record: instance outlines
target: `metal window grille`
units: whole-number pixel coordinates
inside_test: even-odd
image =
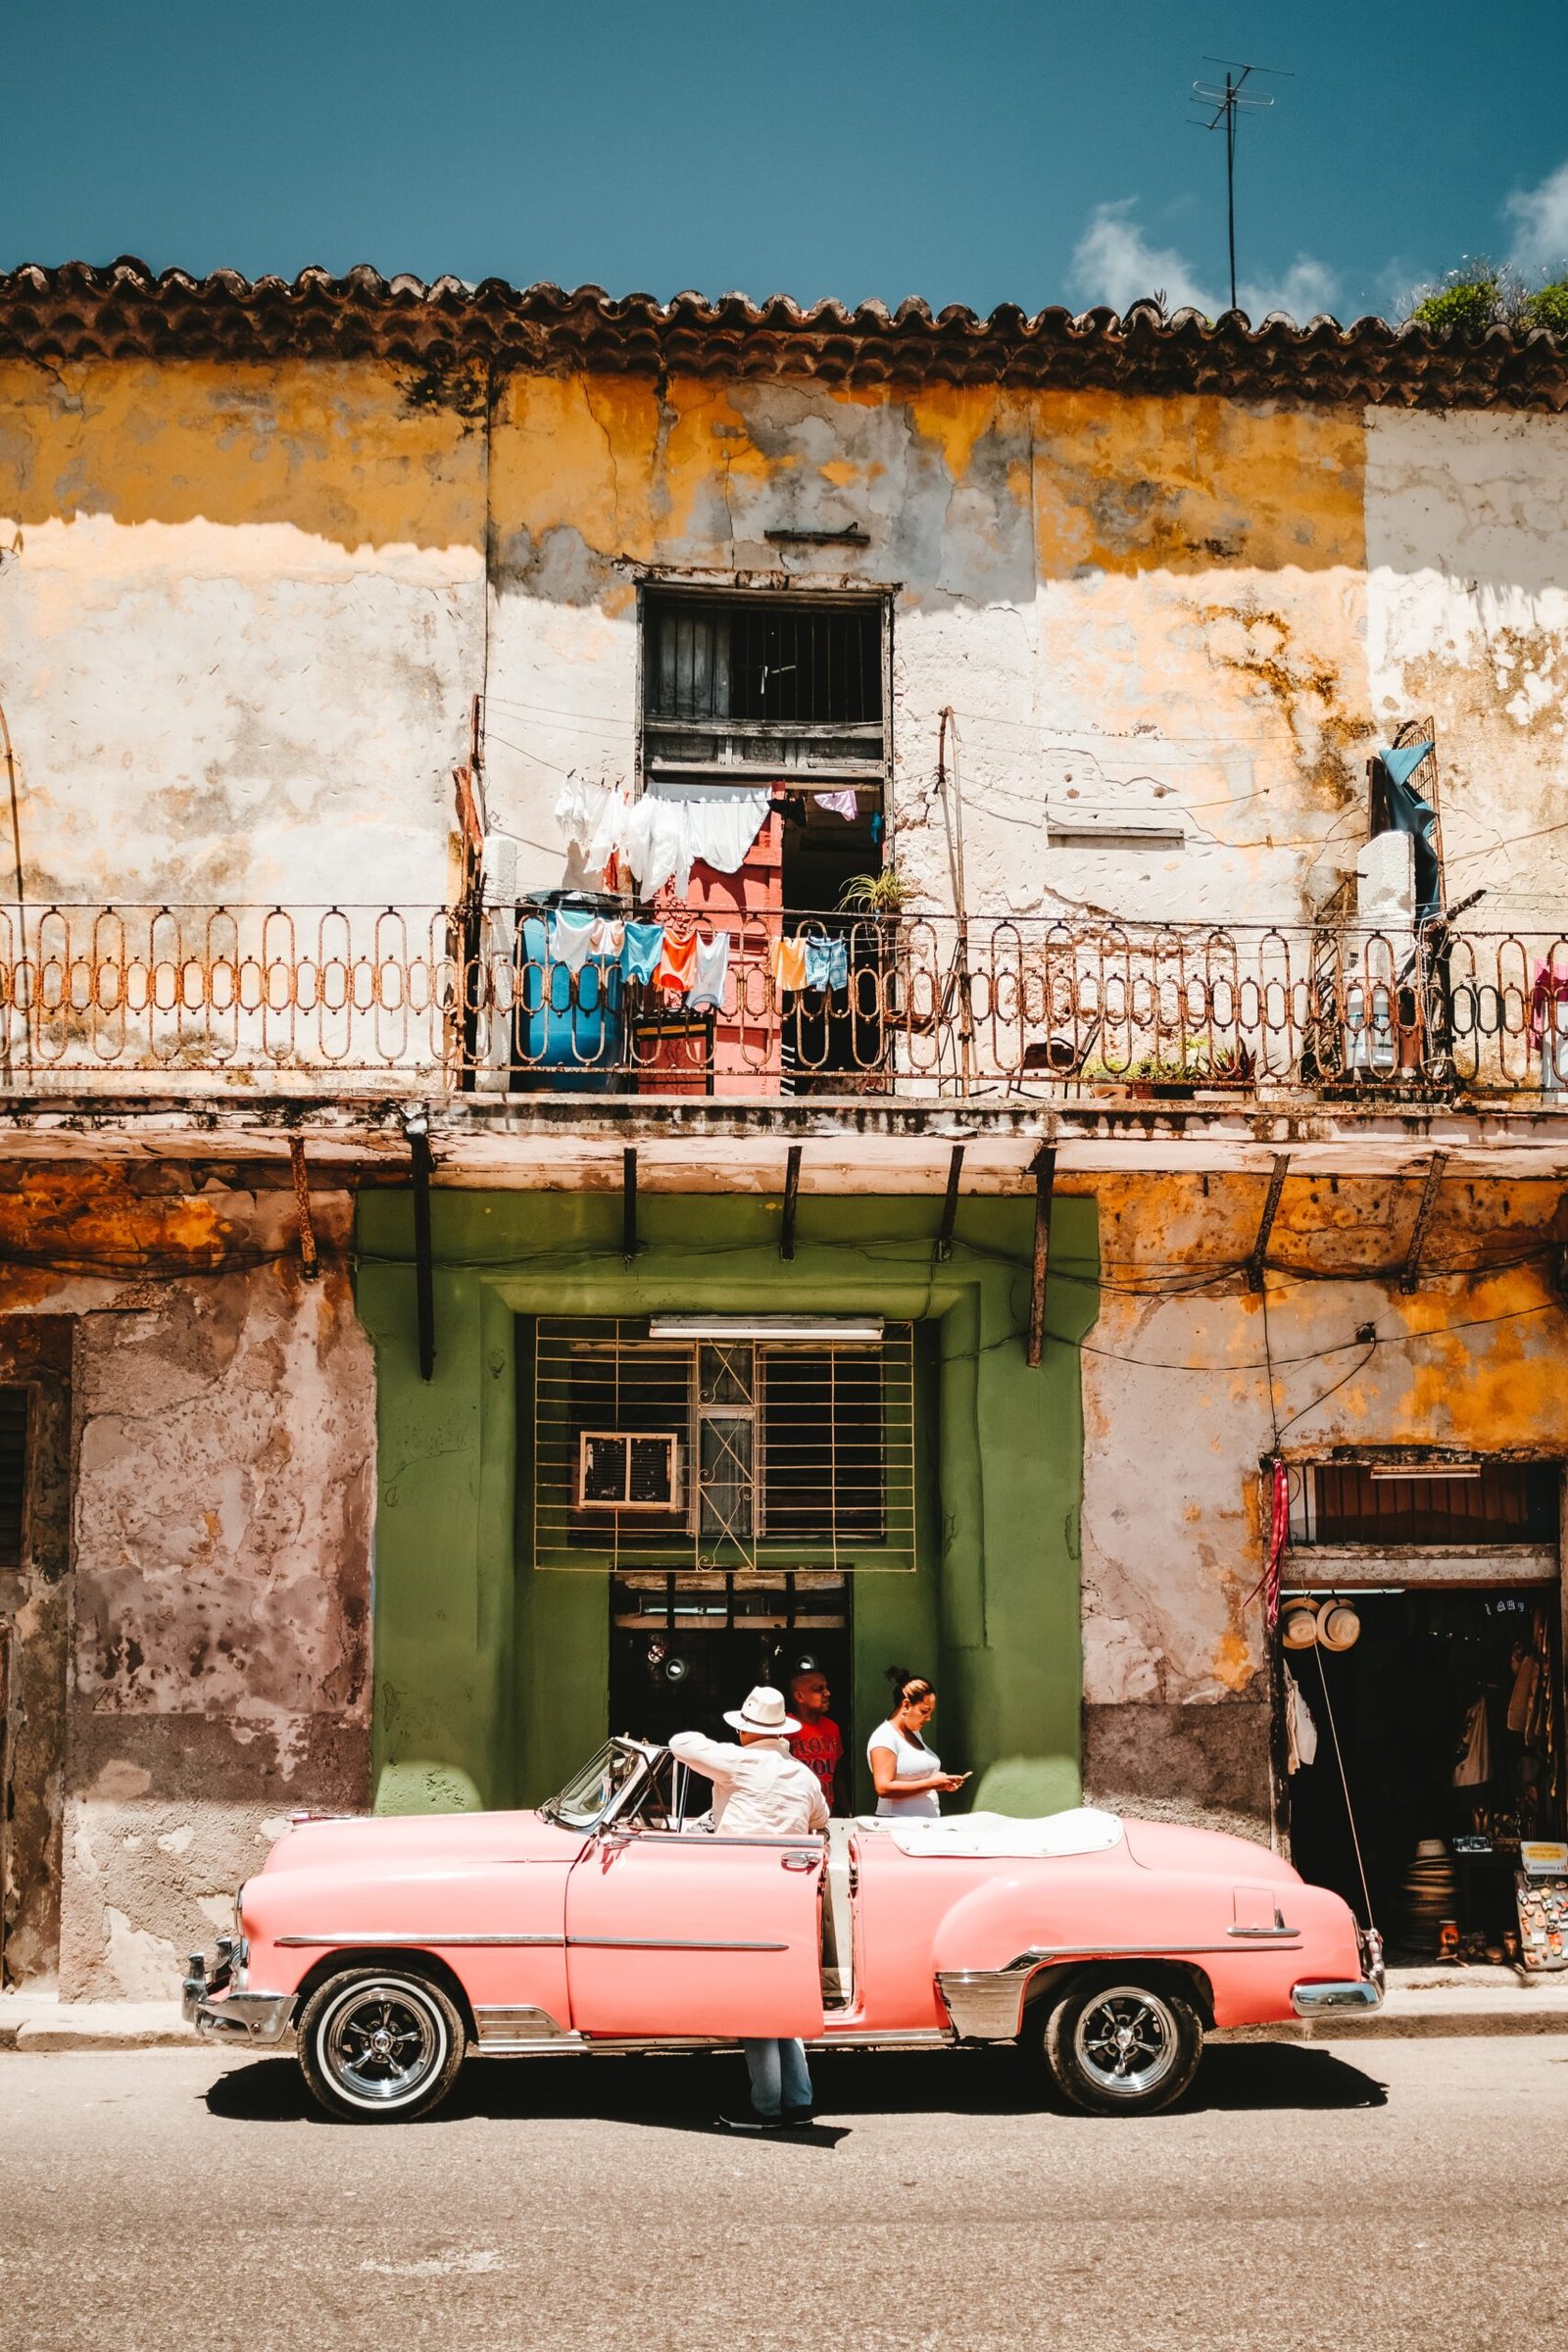
[[[912,1325],[889,1325],[880,1343],[653,1342],[640,1320],[540,1318],[535,1326],[532,1435],[533,1563],[539,1567],[761,1574],[914,1566],[914,1381]]]
[[[1368,1461],[1307,1464],[1293,1499],[1292,1541],[1298,1544],[1473,1544],[1477,1546],[1515,1546],[1553,1542],[1557,1536],[1559,1468],[1556,1464],[1501,1461],[1483,1464],[1478,1477],[1450,1478],[1435,1475],[1374,1478]]]
[[[650,773],[718,775],[735,768],[801,769],[814,774],[882,777],[887,761],[883,604],[865,599],[826,604],[796,598],[687,596],[649,590],[644,598],[644,756]]]
[[[21,1566],[24,1552],[26,1471],[26,1446],[29,1393],[25,1388],[0,1389],[0,1569]]]

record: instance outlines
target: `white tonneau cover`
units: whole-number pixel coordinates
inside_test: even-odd
[[[1060,1858],[1108,1850],[1122,1841],[1123,1832],[1119,1817],[1097,1808],[1080,1808],[1024,1820],[987,1811],[937,1819],[882,1819],[875,1826],[888,1832],[901,1850],[914,1857]]]

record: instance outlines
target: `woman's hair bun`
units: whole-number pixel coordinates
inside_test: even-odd
[[[910,1670],[906,1666],[899,1663],[886,1667],[886,1677],[894,1686],[902,1690],[903,1686],[911,1679]]]

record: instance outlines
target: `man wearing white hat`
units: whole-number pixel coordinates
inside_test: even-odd
[[[792,1757],[787,1742],[801,1726],[788,1715],[781,1692],[765,1686],[753,1689],[741,1709],[725,1711],[724,1720],[739,1733],[739,1745],[712,1740],[695,1731],[673,1734],[668,1743],[671,1754],[714,1783],[711,1830],[732,1837],[801,1837],[827,1829],[829,1813],[816,1773]],[[731,2129],[756,2132],[802,2127],[811,2119],[811,2086],[803,2044],[799,2039],[747,2038],[743,2043],[751,2082],[753,2114],[745,2119],[725,2119]]]

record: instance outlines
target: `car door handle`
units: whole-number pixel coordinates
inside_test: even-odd
[[[784,1869],[798,1871],[807,1871],[814,1868],[819,1857],[810,1853],[791,1853],[781,1857],[781,1865]]]

